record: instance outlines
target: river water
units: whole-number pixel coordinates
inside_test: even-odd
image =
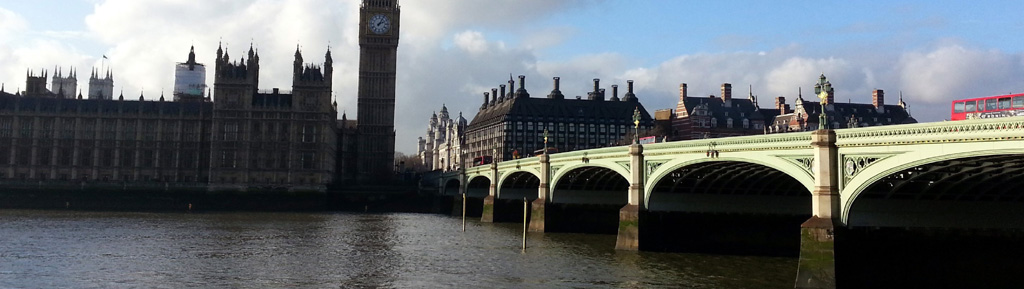
[[[782,258],[615,251],[615,235],[529,233],[527,250],[521,250],[522,224],[489,224],[470,220],[464,233],[461,218],[426,214],[274,213],[149,213],[0,210],[0,288],[180,288],[184,287],[247,288],[737,288],[792,288],[797,264],[796,258]]]

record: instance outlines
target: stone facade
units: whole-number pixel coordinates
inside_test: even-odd
[[[424,166],[430,170],[440,170],[447,171],[457,169],[463,166],[461,151],[465,142],[465,132],[468,126],[467,121],[460,113],[457,119],[450,118],[447,108],[443,104],[439,118],[437,114],[433,114],[429,122],[426,138],[422,137],[418,138],[418,154]]]
[[[239,189],[252,186],[272,187],[276,186],[303,187],[315,190],[325,190],[324,184],[333,182],[336,152],[336,104],[331,103],[333,63],[330,50],[326,52],[323,65],[304,64],[301,50],[296,49],[293,65],[293,83],[291,92],[274,89],[267,91],[258,91],[259,67],[259,55],[250,47],[247,57],[232,62],[227,52],[218,47],[215,71],[211,148],[210,183],[211,187]]]
[[[227,53],[218,48],[214,89],[216,101],[207,98],[166,101],[163,95],[154,101],[146,101],[144,94],[136,100],[126,100],[122,94],[116,100],[103,98],[71,99],[45,89],[45,75],[30,77],[25,94],[0,92],[0,151],[0,179],[42,181],[56,180],[117,183],[142,182],[204,185],[214,190],[223,189],[242,190],[269,188],[286,188],[290,190],[326,190],[325,185],[333,181],[336,156],[336,104],[331,103],[331,85],[332,61],[328,50],[324,66],[304,65],[297,50],[293,78],[293,92],[289,93],[274,89],[268,92],[258,92],[259,56],[251,47],[247,58],[232,62]]]
[[[387,181],[393,174],[395,147],[395,132],[394,128],[395,110],[395,93],[400,10],[398,0],[364,0],[361,6],[360,13],[359,39],[360,49],[357,128],[358,132],[357,181],[368,184],[376,184]],[[370,19],[376,19],[375,23],[370,23]]]

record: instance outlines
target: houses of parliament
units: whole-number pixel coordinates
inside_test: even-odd
[[[392,174],[394,158],[394,118],[396,58],[400,12],[397,0],[364,0],[360,10],[360,57],[357,120],[337,119],[337,102],[332,102],[333,60],[329,49],[320,64],[306,63],[299,48],[294,53],[291,91],[259,88],[260,54],[250,46],[245,56],[234,59],[218,45],[213,72],[214,78],[212,89],[205,89],[205,65],[196,62],[194,49],[189,52],[187,61],[177,64],[174,93],[171,100],[163,96],[113,96],[113,71],[91,72],[87,96],[77,93],[77,71],[53,71],[50,88],[46,87],[49,72],[27,73],[25,91],[7,92],[0,86],[0,183],[95,183],[128,184],[150,183],[204,187],[210,190],[241,190],[278,189],[324,191],[331,184],[371,184],[386,181]]]

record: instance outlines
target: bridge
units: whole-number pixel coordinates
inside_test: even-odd
[[[837,257],[865,252],[835,250],[835,243],[847,236],[870,236],[885,228],[912,228],[916,231],[968,230],[990,232],[1019,232],[1024,228],[1022,177],[1024,161],[1024,117],[870,127],[697,140],[614,147],[559,153],[472,167],[441,176],[441,194],[479,199],[483,202],[478,212],[483,222],[521,221],[524,199],[529,201],[529,229],[534,232],[571,232],[581,228],[603,226],[598,231],[617,233],[616,250],[657,250],[666,244],[756,252],[770,246],[791,247],[800,253],[797,287],[834,288]]]

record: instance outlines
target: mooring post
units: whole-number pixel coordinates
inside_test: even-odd
[[[527,240],[527,234],[529,225],[528,216],[529,203],[528,199],[525,197],[522,199],[524,200],[523,213],[523,231],[522,246],[522,250],[524,251],[526,250]]]
[[[836,146],[836,136],[833,130],[822,129],[812,132],[812,148],[814,152],[813,171],[815,175],[815,186],[812,192],[812,217],[801,225],[801,238],[799,262],[795,288],[836,288],[834,243],[835,239],[835,227],[840,209],[838,187],[838,150]]]

